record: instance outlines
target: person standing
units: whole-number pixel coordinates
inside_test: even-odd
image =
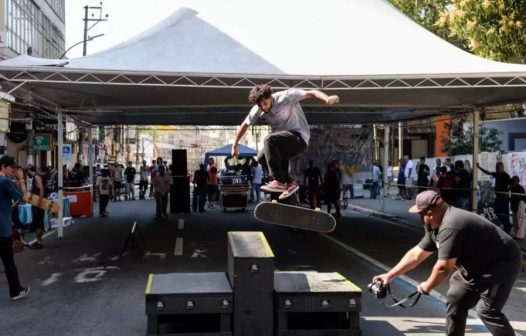
[[[96,182],[96,190],[99,197],[99,213],[100,217],[107,217],[108,214],[106,210],[110,198],[111,192],[113,188],[113,183],[109,174],[108,169],[101,169],[101,175],[97,177]]]
[[[194,172],[193,179],[194,188],[193,191],[193,197],[192,208],[195,213],[199,207],[199,212],[203,212],[207,210],[205,210],[205,206],[207,194],[207,182],[209,178],[208,173],[205,168],[204,164],[200,164],[200,168]]]
[[[393,169],[390,159],[388,162],[388,166],[386,171],[387,183],[387,187],[385,191],[384,192],[385,196],[389,196],[390,192],[391,185],[393,181]]]
[[[123,171],[122,165],[117,162],[114,167],[112,171],[112,179],[114,183],[114,195],[115,201],[121,201],[121,194],[123,178]]]
[[[156,218],[168,217],[167,212],[168,196],[171,186],[172,182],[172,178],[166,171],[166,167],[160,164],[158,173],[153,181],[156,201]]]
[[[262,168],[257,161],[254,161],[253,166],[253,173],[251,189],[251,197],[250,201],[253,202],[259,203],[260,199],[261,189],[260,189],[262,184],[263,176],[264,173]]]
[[[496,162],[496,172],[490,172],[484,169],[477,162],[477,166],[482,172],[495,178],[495,205],[494,207],[495,213],[502,225],[505,232],[510,233],[511,229],[510,218],[510,211],[509,207],[510,199],[508,194],[511,182],[510,176],[505,172],[503,162]]]
[[[341,217],[340,207],[339,202],[339,197],[340,193],[339,189],[340,183],[339,179],[339,175],[336,171],[336,166],[335,168],[334,162],[330,162],[327,167],[324,179],[325,193],[325,199],[327,206],[327,212],[331,215],[331,208],[333,203],[337,212],[333,215],[337,218]]]
[[[145,199],[146,192],[148,189],[148,180],[150,173],[146,160],[143,160],[139,172],[140,179],[139,182],[139,199],[143,200],[144,199]]]
[[[397,199],[404,199],[406,194],[405,179],[405,161],[402,157],[399,161],[399,168],[398,172],[397,185],[399,190]]]
[[[376,198],[379,194],[380,183],[381,177],[381,172],[377,161],[376,160],[373,164],[372,169],[372,182],[370,196],[371,199],[376,199]]]
[[[218,184],[218,171],[217,166],[213,158],[209,158],[209,167],[207,171],[208,173],[209,178],[207,186],[208,192],[209,209],[214,207],[214,203],[218,198],[219,187]]]
[[[269,172],[273,180],[261,188],[270,192],[282,192],[291,193],[296,191],[299,187],[298,183],[289,177],[289,160],[304,152],[307,148],[310,137],[310,129],[299,101],[308,98],[315,98],[322,101],[329,106],[339,102],[339,97],[335,95],[329,96],[319,90],[311,90],[291,89],[273,93],[270,84],[257,85],[250,91],[249,102],[254,105],[248,115],[241,124],[236,134],[232,147],[231,153],[233,157],[239,157],[239,152],[237,146],[249,127],[261,120],[269,124],[273,132],[265,138],[263,149],[258,154],[258,161]]]
[[[125,178],[126,180],[126,193],[125,197],[126,201],[128,199],[135,200],[135,181],[136,169],[132,166],[132,162],[130,161],[129,160],[128,165],[124,171]]]
[[[422,155],[416,169],[417,177],[418,192],[422,192],[426,190],[429,184],[429,180],[430,170],[429,166],[425,163],[425,157],[423,156]]]
[[[150,174],[150,184],[149,197],[152,198],[154,197],[153,185],[153,181],[155,177],[157,172],[156,161],[154,160],[152,160],[152,164],[149,168]]]
[[[413,188],[415,184],[414,181],[414,170],[413,172],[414,165],[413,161],[410,159],[408,155],[404,155],[405,166],[404,173],[406,187],[405,192],[405,198],[409,200],[413,198],[414,194],[414,188]]]
[[[309,160],[308,164],[308,168],[304,172],[304,185],[306,186],[309,199],[310,208],[313,209],[321,208],[321,187],[323,184],[323,179],[319,167],[315,166],[313,160]]]
[[[516,334],[502,310],[520,273],[522,265],[522,252],[517,243],[507,234],[482,216],[449,205],[434,191],[429,190],[418,194],[414,205],[408,212],[419,214],[425,227],[425,233],[419,244],[409,250],[399,262],[389,272],[373,277],[373,281],[381,281],[386,285],[399,276],[415,268],[434,253],[439,254],[429,278],[417,286],[418,292],[427,295],[442,282],[449,278],[449,287],[446,297],[446,335],[464,335],[469,308],[474,308],[480,318],[492,335],[504,336]]]
[[[38,202],[37,206],[32,206],[32,212],[33,224],[35,228],[36,242],[31,245],[30,248],[37,249],[43,249],[43,235],[45,231],[45,222],[46,210],[42,209],[42,203],[49,195],[49,191],[48,187],[49,181],[49,168],[46,166],[42,167],[40,174],[37,174],[35,167],[32,166],[28,168],[28,175],[32,177],[33,181],[31,189],[31,193],[38,196]]]
[[[511,179],[511,193],[510,203],[513,216],[512,220],[513,224],[514,238],[520,240],[524,239],[525,225],[526,194],[525,189],[520,184],[520,180],[518,176],[513,176]]]
[[[12,202],[20,200],[29,201],[29,197],[25,194],[26,190],[23,171],[17,168],[13,157],[5,155],[0,160],[0,258],[2,261],[9,288],[10,298],[14,301],[24,298],[30,293],[30,286],[22,287],[19,280],[18,270],[15,264],[13,250],[12,223]],[[14,175],[18,183],[16,185],[10,178]]]
[[[453,188],[452,192],[455,196],[455,200],[453,205],[459,208],[470,211],[470,205],[471,187],[472,179],[471,174],[466,170],[464,164],[462,160],[455,161],[453,176]]]

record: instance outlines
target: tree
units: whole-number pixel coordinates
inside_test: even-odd
[[[443,14],[447,11],[448,6],[451,6],[451,0],[389,0],[394,6],[414,21],[441,38],[464,50],[469,51],[467,40],[455,36],[451,36],[451,31],[448,23]]]
[[[455,45],[476,55],[494,60],[515,63],[523,63],[526,59],[526,5],[526,1],[514,0],[390,0],[396,7],[422,26],[444,39]]]
[[[456,122],[447,125],[449,133],[449,137],[444,139],[442,142],[442,150],[452,156],[457,155],[469,154],[473,153],[473,127],[472,123],[468,122],[464,119],[461,119]],[[479,148],[481,152],[490,152],[499,151],[502,143],[498,136],[502,133],[500,130],[493,128],[489,129],[481,126],[479,133]]]

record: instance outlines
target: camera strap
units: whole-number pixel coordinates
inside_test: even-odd
[[[400,306],[401,308],[411,308],[415,306],[418,302],[422,294],[417,291],[416,291],[412,293],[408,296],[403,299],[400,300],[393,296],[391,292],[391,290],[389,284],[387,284],[386,287],[388,293],[391,298],[395,303],[391,305],[383,304],[388,308],[390,308]],[[404,304],[412,299],[413,299],[413,301],[407,305],[407,307]],[[414,299],[412,298],[415,297]]]

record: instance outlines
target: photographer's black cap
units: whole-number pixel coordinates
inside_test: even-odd
[[[415,201],[415,205],[410,208],[409,211],[411,213],[419,213],[423,211],[428,210],[434,206],[437,202],[440,197],[440,195],[435,191],[431,190],[427,190],[422,192],[418,194]]]

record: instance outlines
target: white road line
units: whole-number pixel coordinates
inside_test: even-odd
[[[177,237],[176,240],[174,251],[174,255],[177,256],[182,256],[183,254],[183,238],[181,237]]]
[[[178,229],[180,230],[184,229],[184,220],[183,218],[179,218],[178,223]]]

